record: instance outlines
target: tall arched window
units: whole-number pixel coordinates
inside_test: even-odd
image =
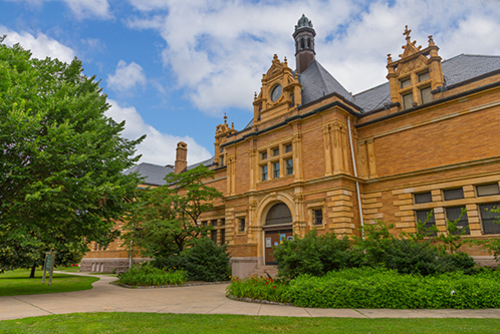
[[[311,47],[311,41],[308,37],[307,42],[307,48],[310,49]]]
[[[266,218],[266,222],[265,224],[266,226],[273,225],[280,225],[292,223],[292,216],[290,211],[286,204],[282,203],[277,203],[279,204],[274,205],[269,211]]]
[[[301,40],[301,49],[304,49],[305,47],[305,43],[303,37]]]

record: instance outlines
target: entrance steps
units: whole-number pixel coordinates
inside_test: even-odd
[[[268,274],[272,277],[274,278],[275,277],[278,275],[278,270],[277,266],[271,265],[259,265],[255,268],[254,272],[258,277],[262,276],[264,277],[268,277],[267,273]]]

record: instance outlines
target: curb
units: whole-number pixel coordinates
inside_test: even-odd
[[[110,285],[111,284],[122,287],[132,289],[148,289],[169,288],[181,287],[200,286],[207,285],[226,284],[230,282],[228,281],[219,281],[217,282],[206,282],[192,283],[167,285],[155,286],[134,286],[125,284],[115,283],[111,282]]]
[[[256,303],[273,305],[288,306],[296,306],[291,303],[285,303],[273,302],[265,300],[254,299],[248,298],[236,297],[232,295],[229,294],[225,296],[229,299],[230,299],[243,302]]]

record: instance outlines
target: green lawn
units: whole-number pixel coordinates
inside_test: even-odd
[[[58,274],[54,273],[51,287],[48,284],[48,274],[44,285],[41,284],[43,272],[40,270],[36,270],[35,278],[29,279],[30,270],[15,270],[13,271],[7,271],[0,275],[0,296],[10,296],[19,295],[38,294],[87,290],[92,288],[91,284],[99,280],[98,278],[94,277],[69,275],[65,274]]]
[[[54,268],[54,271],[72,272],[80,272],[80,267],[57,267],[59,268]]]
[[[72,314],[36,317],[14,320],[0,321],[0,333],[134,333],[245,333],[372,333],[408,333],[499,333],[500,319],[364,319],[342,318],[317,318],[267,317],[224,315],[209,315],[138,313],[76,313]]]

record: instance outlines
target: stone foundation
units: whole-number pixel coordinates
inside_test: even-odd
[[[253,275],[257,271],[258,267],[263,265],[262,257],[232,257],[230,262],[232,269],[232,276],[242,279],[246,278]]]
[[[126,272],[129,267],[129,258],[84,258],[81,262],[80,271],[85,272],[92,272],[119,273]],[[132,265],[138,263],[145,262],[149,260],[148,258],[132,258]]]

